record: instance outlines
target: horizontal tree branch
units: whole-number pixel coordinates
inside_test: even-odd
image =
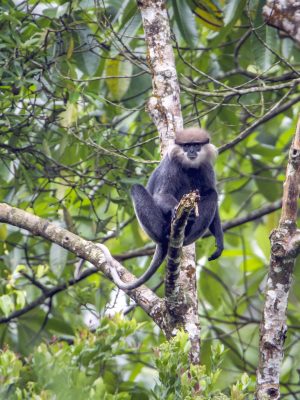
[[[181,85],[187,92],[198,95],[209,97],[226,97],[235,95],[239,96],[251,93],[255,93],[271,91],[275,91],[287,88],[291,88],[295,87],[300,84],[300,78],[296,78],[288,82],[277,84],[272,85],[254,86],[241,89],[235,88],[233,87],[229,90],[219,89],[216,91],[206,91],[195,89]]]
[[[282,200],[278,200],[274,202],[260,208],[260,209],[253,211],[250,212],[244,216],[235,218],[233,220],[229,221],[225,221],[222,225],[223,231],[226,231],[249,222],[253,221],[273,212],[281,208],[282,204]],[[208,234],[203,237],[211,236],[211,234]]]

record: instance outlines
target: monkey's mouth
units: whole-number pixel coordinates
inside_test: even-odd
[[[188,158],[192,160],[198,157],[196,156],[198,155],[188,155]]]

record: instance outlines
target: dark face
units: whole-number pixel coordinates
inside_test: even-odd
[[[182,144],[181,146],[183,150],[186,154],[189,159],[193,159],[197,158],[198,153],[200,152],[203,144],[201,143],[184,143],[186,144]]]

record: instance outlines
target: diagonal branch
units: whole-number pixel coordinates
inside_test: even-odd
[[[291,108],[292,106],[300,101],[300,96],[297,96],[288,101],[284,103],[283,102],[288,96],[290,93],[290,91],[285,95],[274,105],[261,117],[257,119],[250,125],[246,128],[235,138],[231,141],[219,147],[218,150],[219,154],[220,154],[229,149],[235,147],[239,143],[248,137],[251,133],[255,131],[258,126],[268,121],[277,115]]]
[[[0,222],[7,223],[29,231],[34,235],[40,236],[68,250],[83,259],[88,261],[95,266],[98,270],[104,274],[107,279],[112,280],[111,275],[111,266],[103,250],[106,247],[102,245],[102,250],[98,245],[86,240],[67,230],[39,217],[22,210],[10,206],[4,203],[0,203]],[[162,318],[159,309],[164,308],[163,301],[151,290],[144,285],[127,293],[132,299],[141,306],[148,315],[150,315],[157,324],[162,327]],[[114,265],[124,281],[132,281],[137,278],[132,274],[117,261]],[[31,304],[31,309],[36,306],[42,303],[45,299],[43,295]],[[56,287],[45,292],[48,297],[52,295],[52,289],[55,293]],[[84,276],[84,273],[79,276]]]

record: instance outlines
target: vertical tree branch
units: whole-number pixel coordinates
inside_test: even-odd
[[[282,212],[278,228],[273,231],[270,236],[271,246],[271,253],[270,266],[266,290],[266,296],[262,320],[260,328],[260,353],[259,364],[257,372],[257,400],[270,399],[275,400],[280,399],[280,369],[283,357],[283,346],[285,341],[287,329],[286,324],[286,311],[288,303],[288,297],[292,280],[292,276],[295,260],[299,253],[300,245],[300,232],[297,228],[296,222],[297,218],[297,202],[299,197],[300,173],[300,115],[293,143],[290,149],[283,194]]]
[[[174,139],[174,133],[178,130],[182,129],[183,125],[180,102],[180,91],[171,39],[171,33],[165,0],[139,0],[138,3],[141,13],[145,34],[146,43],[148,48],[148,62],[152,75],[153,92],[147,106],[148,111],[158,130],[161,143],[161,154],[164,155],[168,146]],[[196,279],[195,256],[195,246],[191,245],[183,249],[183,254],[178,287],[181,292],[180,298],[182,303],[180,309],[185,310],[178,318],[173,320],[173,327],[170,326],[171,331],[174,335],[179,327],[183,327],[189,334],[192,346],[191,355],[192,362],[199,363],[200,353],[200,339]]]
[[[176,209],[175,216],[172,222],[171,229],[168,252],[167,268],[165,280],[165,292],[166,300],[169,310],[173,303],[175,306],[178,302],[178,292],[180,291],[179,282],[180,271],[181,255],[184,240],[185,228],[188,221],[188,218],[193,208],[197,207],[197,202],[200,198],[197,192],[193,192],[185,195],[181,200]]]
[[[159,132],[161,143],[161,152],[164,154],[170,139],[173,140],[175,132],[183,127],[180,100],[180,87],[179,87],[175,62],[171,39],[171,33],[165,0],[142,0],[138,2],[140,9],[145,33],[145,37],[148,49],[147,56],[148,63],[152,74],[152,80],[153,92],[148,102],[147,109]]]
[[[195,255],[193,246],[189,246],[185,249],[185,257],[181,258],[184,239],[184,234],[189,215],[193,208],[198,207],[199,196],[198,192],[193,192],[184,196],[180,202],[176,210],[175,218],[172,222],[167,262],[165,284],[166,308],[170,314],[172,323],[176,327],[183,325],[185,330],[188,332],[191,345],[190,355],[190,359],[193,364],[200,364],[200,326],[198,314],[198,303],[195,270],[194,266],[189,263],[189,259],[194,260]],[[196,209],[196,212],[200,211]]]

